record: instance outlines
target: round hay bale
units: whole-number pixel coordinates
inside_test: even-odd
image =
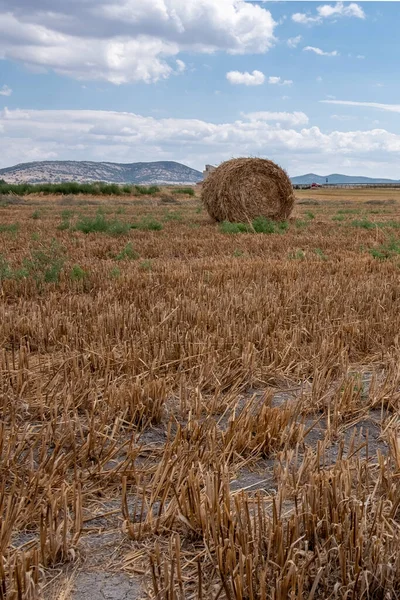
[[[222,164],[210,174],[203,184],[202,193],[202,201],[210,216],[217,221],[248,222],[258,217],[265,217],[272,220],[279,221],[287,219],[291,213],[295,199],[291,182],[285,171],[272,161],[258,158],[241,158],[230,160]]]

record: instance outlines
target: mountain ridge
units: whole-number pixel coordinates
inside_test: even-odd
[[[201,172],[176,161],[166,161],[122,163],[87,161],[35,161],[27,163],[20,163],[11,167],[0,169],[0,179],[4,179],[8,183],[59,183],[72,181],[77,182],[100,182],[127,184],[173,184],[177,185],[182,184],[193,185],[202,181],[203,177]],[[400,183],[400,181],[386,178],[373,178],[362,176],[351,176],[335,173],[323,176],[313,173],[309,173],[291,178],[292,183],[298,185],[325,184],[327,179],[329,184]]]
[[[0,179],[4,179],[8,183],[59,183],[72,181],[77,182],[97,182],[101,181],[109,183],[134,184],[195,184],[203,179],[202,173],[183,164],[173,161],[140,162],[134,163],[123,163],[84,161],[36,161],[27,163],[22,163],[6,168],[0,169]]]
[[[352,184],[372,183],[370,184],[379,183],[399,183],[400,180],[396,180],[383,178],[373,178],[362,176],[349,176],[335,173],[333,174],[323,176],[312,173],[309,173],[304,175],[291,177],[292,184],[310,184],[314,183],[321,184],[325,184],[327,179],[329,184]]]

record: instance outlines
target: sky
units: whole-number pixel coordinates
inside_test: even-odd
[[[358,2],[203,0],[0,0],[0,168],[37,160],[89,160],[126,163],[144,161],[174,160],[203,171],[204,164],[216,164],[236,156],[262,156],[276,161],[293,176],[311,172],[322,174],[339,173],[400,179],[400,38],[399,33],[400,3],[387,1]]]

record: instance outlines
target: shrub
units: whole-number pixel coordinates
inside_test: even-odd
[[[131,227],[130,224],[116,220],[110,220],[99,210],[95,217],[82,217],[76,224],[75,229],[86,234],[91,233],[107,233],[114,236],[125,235],[128,233]]]
[[[120,185],[116,183],[94,182],[76,182],[50,183],[28,184],[30,183],[13,184],[9,184],[5,182],[0,182],[0,194],[14,194],[18,196],[23,196],[31,194],[62,194],[68,196],[80,194],[87,195],[115,195],[119,196],[126,193],[135,193],[139,195],[150,195],[158,193],[161,189],[157,186],[152,186],[146,187],[144,186]]]
[[[76,281],[80,281],[86,278],[88,275],[87,271],[84,270],[80,265],[76,264],[72,268],[70,275],[71,280]]]
[[[284,233],[288,228],[288,223],[285,221],[273,221],[264,217],[259,217],[253,220],[252,225],[256,233],[268,233],[266,234],[275,233]]]
[[[173,191],[174,194],[180,194],[192,196],[195,196],[195,191],[193,188],[189,187],[184,187],[186,188],[178,188],[174,190]]]
[[[19,229],[19,224],[17,223],[13,223],[15,224],[0,224],[0,233],[10,233],[15,234],[17,233]]]
[[[8,279],[12,278],[12,271],[8,262],[4,256],[0,254],[0,283],[5,280]]]
[[[165,221],[182,221],[183,219],[183,217],[181,213],[179,212],[169,212],[164,216]]]
[[[303,250],[300,249],[295,252],[290,254],[289,255],[289,259],[294,260],[305,260],[305,254]]]
[[[54,240],[53,241],[49,249],[39,249],[32,251],[30,258],[24,259],[23,266],[27,276],[31,276],[36,282],[38,286],[44,283],[58,283],[60,275],[65,262],[65,258],[63,252]]]
[[[65,219],[58,225],[57,229],[62,231],[70,228],[70,221],[66,219]]]
[[[155,185],[149,186],[149,187],[137,185],[134,185],[134,190],[137,195],[153,195],[158,193],[161,191],[159,187]]]
[[[121,270],[117,267],[115,267],[111,270],[110,275],[112,278],[116,278],[120,277],[121,273]]]
[[[116,255],[115,259],[119,261],[127,259],[128,260],[135,260],[139,258],[139,254],[133,249],[131,242],[129,242],[121,251],[120,253]]]
[[[377,224],[364,218],[365,219],[357,220],[353,220],[350,224],[354,227],[361,228],[370,230],[376,228]]]
[[[148,271],[152,270],[152,262],[149,260],[144,260],[139,264],[139,268],[142,270]]]
[[[227,221],[223,221],[220,225],[220,230],[222,233],[231,234],[244,233],[248,233],[249,231],[249,226],[243,223],[234,223]]]
[[[163,225],[158,221],[152,217],[144,217],[139,223],[135,223],[131,225],[132,230],[133,229],[138,229],[144,231],[159,231],[163,229]]]
[[[314,249],[315,254],[322,260],[327,260],[327,256],[324,253],[320,248],[315,248],[317,249]]]
[[[389,241],[375,248],[369,249],[369,252],[373,258],[381,260],[386,260],[394,257],[400,255],[400,241],[395,239],[396,238],[391,238]]]
[[[234,223],[227,221],[223,221],[220,225],[220,231],[223,233],[233,234],[242,233],[262,233],[267,234],[278,233],[282,233],[288,229],[288,224],[286,221],[278,222],[273,221],[264,217],[258,217],[253,220],[251,224],[239,223]]]

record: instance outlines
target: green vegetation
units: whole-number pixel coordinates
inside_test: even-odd
[[[139,258],[139,254],[133,249],[131,242],[130,242],[115,256],[115,260],[121,261],[122,260],[135,260]]]
[[[296,228],[298,229],[302,229],[306,228],[309,224],[309,221],[304,220],[300,219],[296,219],[295,224]]]
[[[139,267],[141,270],[148,271],[152,270],[152,264],[151,260],[150,260],[146,259],[148,260],[143,260],[139,265]]]
[[[303,250],[300,249],[293,253],[290,253],[289,255],[289,259],[294,260],[305,260],[305,254]]]
[[[305,214],[306,217],[310,220],[316,219],[315,218],[315,214],[313,212],[309,211],[308,210]]]
[[[386,260],[400,255],[400,240],[394,239],[396,238],[391,238],[389,241],[375,248],[369,249],[369,252],[373,258],[380,260]]]
[[[235,249],[233,254],[234,256],[234,257],[238,258],[243,256],[244,255],[244,251],[240,249]]]
[[[174,211],[176,212],[169,212],[165,214],[164,219],[166,221],[183,221],[183,216],[181,212]]]
[[[79,219],[75,226],[75,229],[86,234],[91,233],[106,233],[113,236],[125,235],[130,231],[131,227],[130,223],[123,222],[116,219],[107,219],[103,212],[98,211],[95,217],[84,216]]]
[[[376,228],[378,224],[371,221],[365,218],[364,218],[360,220],[354,220],[351,222],[351,226],[353,227],[367,229],[371,230]]]
[[[245,233],[249,233],[252,231],[248,224],[240,223],[235,223],[227,221],[225,221],[220,224],[220,231],[223,233],[230,234]]]
[[[14,223],[12,224],[0,224],[0,233],[10,233],[15,234],[18,232],[19,228],[19,224],[18,223]]]
[[[160,231],[163,229],[163,225],[153,217],[145,217],[139,222],[135,223],[130,226],[133,229],[138,229],[144,231]]]
[[[172,191],[174,192],[171,193],[178,194],[187,195],[191,196],[195,196],[195,191],[193,188],[189,187],[184,187],[186,188],[178,188]]]
[[[61,272],[65,262],[65,257],[63,252],[59,245],[53,240],[49,249],[40,248],[32,251],[30,257],[25,259],[23,262],[23,268],[24,276],[33,278],[38,286],[39,287],[44,283],[57,283],[59,280]]]
[[[314,248],[314,253],[322,260],[326,261],[327,259],[328,258],[320,248],[316,248],[315,250]]]
[[[352,214],[358,214],[360,213],[360,209],[339,209],[337,212],[337,214],[341,215]]]
[[[148,187],[136,185],[132,187],[132,192],[137,195],[153,195],[158,193],[161,191],[159,187],[155,185],[153,185]]]
[[[7,279],[11,279],[13,275],[12,270],[7,260],[4,256],[0,254],[0,283],[5,280]]]
[[[227,221],[222,222],[220,225],[220,231],[223,233],[233,234],[242,233],[262,233],[266,234],[279,233],[283,233],[288,229],[289,225],[286,221],[278,222],[273,221],[264,217],[258,217],[248,224],[242,223],[234,223]]]
[[[31,217],[33,220],[37,220],[41,218],[42,215],[40,210],[35,210],[32,215]]]
[[[88,183],[68,182],[53,184],[48,183],[32,184],[27,183],[15,184],[10,184],[0,180],[0,193],[4,200],[4,195],[11,194],[19,196],[25,196],[31,194],[42,194],[47,195],[54,194],[73,195],[77,194],[92,195],[121,195],[125,194],[136,195],[153,195],[160,192],[160,188],[158,186],[122,185],[111,183],[98,182]]]
[[[333,221],[341,222],[346,220],[346,216],[342,214],[336,214],[338,215],[334,215],[332,218]]]
[[[80,265],[76,264],[72,268],[70,275],[71,280],[76,281],[81,281],[85,279],[88,275],[88,272],[83,269]]]
[[[67,219],[63,219],[59,225],[58,225],[57,229],[62,231],[70,228],[70,221]]]
[[[351,223],[352,226],[366,229],[387,228],[392,228],[396,229],[400,228],[400,222],[392,220],[385,221],[381,222],[374,222],[365,218],[361,220],[353,220]]]

